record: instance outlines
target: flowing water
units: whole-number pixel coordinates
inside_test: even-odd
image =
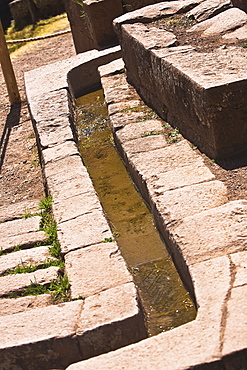
[[[149,210],[136,189],[128,174],[124,165],[115,148],[111,131],[108,125],[108,117],[107,108],[104,102],[103,91],[99,90],[81,97],[77,101],[78,120],[77,125],[80,152],[98,194],[112,230],[122,254],[133,276],[139,291],[146,316],[149,335],[154,335],[181,325],[194,319],[196,315],[196,311],[189,294],[184,287],[163,242],[160,238]]]

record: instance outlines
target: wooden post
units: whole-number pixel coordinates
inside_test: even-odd
[[[18,103],[20,103],[21,100],[16,80],[11,62],[9,53],[6,42],[2,25],[1,20],[0,23],[0,62],[2,69],[3,74],[7,88],[8,92],[9,98],[11,105]]]

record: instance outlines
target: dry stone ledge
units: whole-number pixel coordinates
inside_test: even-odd
[[[19,265],[23,266],[33,264],[37,265],[55,259],[50,254],[49,250],[49,246],[40,246],[42,247],[38,247],[30,249],[18,251],[11,253],[6,255],[0,256],[0,275],[1,275],[7,271],[16,267]]]
[[[212,209],[190,216],[184,218],[181,224],[170,229],[170,232],[173,244],[181,251],[187,264],[191,265],[195,263],[227,254],[243,251],[246,247],[247,241],[246,231],[247,223],[247,201],[243,200],[233,201]]]
[[[0,225],[0,233],[1,237],[4,236],[9,236],[9,237],[18,235],[22,234],[26,234],[32,232],[39,231],[40,223],[41,219],[40,216],[34,216],[32,217],[24,218],[6,222],[1,224]]]
[[[11,204],[7,206],[4,206],[0,207],[0,223],[4,222],[9,221],[23,217],[24,213],[36,214],[34,213],[38,212],[38,202],[38,200],[39,202],[38,198],[36,201],[32,200],[26,200],[16,203]]]
[[[188,17],[194,16],[193,17],[198,21],[204,21],[231,7],[233,3],[229,0],[206,0],[202,2],[197,6],[190,11],[188,13]]]
[[[15,314],[34,309],[34,308],[45,307],[49,306],[51,303],[52,299],[51,295],[47,294],[41,294],[43,295],[33,296],[29,296],[17,298],[1,298],[0,303],[0,316],[4,316],[11,315]]]
[[[232,32],[228,33],[227,32],[224,36],[223,34],[223,39],[227,39],[226,40],[230,39],[239,40],[243,40],[243,41],[247,39],[247,24],[245,24],[245,25],[239,28]]]
[[[118,249],[117,245],[114,241],[110,243],[106,243],[98,244],[85,248],[70,252],[65,255],[65,268],[71,284],[71,297],[76,298],[80,296],[87,297],[91,296],[106,290],[132,281],[133,280],[131,275],[128,271],[126,264]]]
[[[234,46],[227,44],[223,47],[215,48],[208,52],[200,47],[193,51],[193,46],[181,45],[173,47],[152,47],[161,30],[157,28],[155,33],[152,25],[146,25],[146,12],[150,10],[149,22],[155,21],[160,13],[160,18],[167,16],[166,12],[177,14],[179,6],[176,1],[169,4],[165,3],[156,4],[118,18],[114,20],[115,28],[121,42],[123,57],[126,67],[128,79],[135,87],[145,101],[154,108],[165,119],[174,127],[178,127],[182,135],[190,140],[211,158],[218,158],[234,155],[244,150],[246,146],[245,124],[246,110],[246,91],[247,87],[246,78],[247,74],[246,65],[247,51],[239,45]],[[230,31],[247,23],[247,16],[245,12],[237,8],[230,8],[215,16],[188,29],[188,37],[197,37],[199,31],[209,35],[216,34],[222,45],[226,39],[220,38]],[[162,5],[167,10],[163,13],[159,10]],[[147,46],[143,41],[150,35]],[[193,3],[190,12],[198,5]],[[180,6],[185,5],[185,1],[180,1]],[[199,6],[204,6],[202,1]]]
[[[38,270],[32,273],[13,274],[0,277],[0,296],[5,296],[9,294],[12,294],[20,292],[27,286],[31,285],[32,283],[36,283],[42,285],[49,284],[52,280],[56,280],[60,269],[61,268],[53,266],[45,269]]]
[[[8,221],[4,223],[0,224],[0,249],[3,251],[8,251],[13,250],[16,246],[28,247],[32,246],[47,239],[46,235],[43,231],[39,231],[40,223],[40,216],[36,216],[23,219],[19,219],[11,221]]]
[[[202,37],[213,35],[217,35],[224,32],[233,30],[237,28],[242,26],[247,23],[247,14],[243,11],[237,8],[233,8],[227,10],[208,20],[199,23],[188,30],[188,32],[200,32]]]
[[[83,302],[81,301],[63,303],[58,305],[35,309],[25,312],[2,317],[0,324],[0,332],[3,333],[0,340],[1,366],[10,369],[23,370],[21,369],[31,370],[35,369],[64,368],[77,359],[78,362],[81,357],[76,338],[75,333],[79,316],[82,310]]]
[[[78,339],[84,359],[86,359],[99,354],[108,352],[118,348],[123,347],[131,343],[137,342],[147,337],[143,314],[134,283],[129,282],[100,292],[101,293],[86,298],[77,332]]]
[[[70,251],[74,250],[95,244],[100,243],[108,238],[114,238],[111,232],[108,224],[102,210],[100,209],[96,209],[75,218],[58,224],[58,237],[61,244],[61,250],[63,254],[67,253]]]
[[[205,183],[197,184],[165,192],[161,195],[152,198],[160,215],[164,221],[165,225],[178,222],[184,218],[190,216],[192,216],[200,212],[214,208],[228,202],[227,194],[227,190],[223,183],[219,181],[213,181]],[[187,202],[189,198],[191,202]]]

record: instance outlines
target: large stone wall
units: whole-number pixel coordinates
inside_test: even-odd
[[[60,14],[65,10],[63,1],[57,0],[34,0],[36,1],[28,0],[16,0],[10,3],[10,8],[12,16],[15,22],[15,29],[21,29],[27,25],[35,23],[39,19],[44,19],[50,16],[54,16]]]

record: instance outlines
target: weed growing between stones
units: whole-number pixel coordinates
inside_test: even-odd
[[[66,274],[60,274],[58,279],[56,280],[51,281],[49,284],[43,285],[33,282],[32,281],[30,285],[25,287],[22,292],[19,292],[15,294],[12,294],[4,295],[3,298],[15,298],[29,296],[35,296],[43,294],[51,294],[52,296],[52,301],[55,302],[61,301],[65,302],[70,300],[70,285],[68,277]],[[80,299],[84,299],[82,296]]]
[[[46,244],[52,246],[49,249],[51,255],[56,258],[61,258],[61,251],[60,244],[57,239],[57,227],[56,223],[53,219],[51,210],[52,202],[52,197],[48,196],[39,202],[39,206],[41,219],[40,229],[45,232],[48,238]]]
[[[2,275],[7,275],[25,273],[29,273],[34,272],[40,269],[44,269],[48,268],[52,266],[56,266],[61,268],[62,270],[64,267],[64,262],[61,260],[50,260],[52,261],[47,261],[42,263],[38,265],[28,264],[29,265],[21,264],[17,266],[13,269],[8,270]]]
[[[242,45],[243,48],[247,48],[247,41],[245,41]]]
[[[37,215],[41,216],[40,229],[47,234],[47,240],[41,243],[37,243],[34,247],[38,247],[41,245],[49,245],[49,251],[52,257],[56,258],[55,260],[45,261],[37,265],[31,264],[20,264],[13,269],[6,271],[3,275],[19,274],[24,273],[31,273],[41,269],[45,269],[55,265],[60,268],[57,279],[47,284],[40,284],[31,281],[30,285],[25,287],[21,292],[5,295],[6,298],[16,298],[30,295],[51,294],[53,302],[67,301],[70,300],[70,285],[68,276],[64,272],[64,262],[61,255],[61,250],[59,241],[57,239],[57,225],[53,218],[51,209],[52,205],[52,197],[48,196],[43,199],[39,202],[39,208],[40,212],[33,214],[27,213],[25,218]],[[16,246],[13,251],[19,251],[21,250],[20,246]],[[79,298],[83,300],[83,297]],[[2,252],[1,254],[6,254]]]
[[[142,138],[145,137],[159,135],[162,133],[159,131],[149,131],[151,132],[146,132],[141,135]]]

